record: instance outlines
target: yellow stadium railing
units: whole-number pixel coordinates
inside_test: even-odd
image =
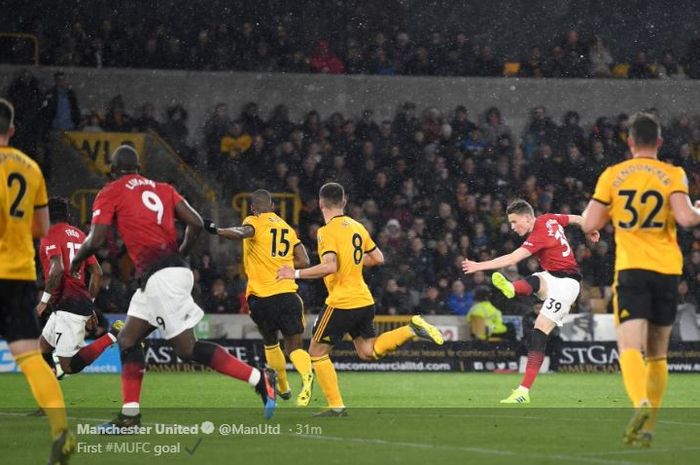
[[[79,212],[80,223],[81,225],[86,223],[90,217],[92,204],[94,199],[99,191],[98,189],[78,189],[71,194],[70,202],[72,206],[76,208]]]
[[[0,38],[21,39],[27,40],[32,42],[34,47],[33,58],[34,65],[39,65],[39,43],[38,39],[35,35],[31,34],[23,33],[18,33],[0,32]]]
[[[297,194],[289,193],[271,193],[273,203],[278,206],[278,215],[293,226],[299,225],[299,218],[302,204],[301,200]],[[249,200],[252,193],[248,192],[242,192],[235,195],[232,200],[232,206],[234,210],[240,213],[241,219],[249,215]],[[291,201],[291,210],[289,205]]]

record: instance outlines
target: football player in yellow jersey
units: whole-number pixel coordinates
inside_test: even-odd
[[[318,382],[328,402],[328,409],[321,411],[317,416],[346,416],[347,412],[339,390],[336,372],[329,355],[334,345],[341,341],[347,332],[352,337],[357,353],[362,360],[374,360],[382,357],[410,340],[422,338],[442,345],[443,339],[440,331],[417,315],[413,316],[409,324],[382,334],[377,338],[373,325],[375,311],[373,298],[363,278],[363,266],[383,265],[384,257],[362,224],[343,214],[346,202],[343,186],[337,183],[327,183],[320,188],[319,205],[326,224],[318,230],[318,251],[323,263],[304,269],[296,269],[286,266],[279,269],[277,276],[280,280],[323,278],[328,291],[328,297],[314,325],[309,351]]]
[[[48,200],[45,181],[39,166],[31,159],[20,151],[9,146],[9,141],[14,133],[14,109],[8,101],[0,98],[0,335],[6,339],[13,357],[26,378],[39,407],[45,412],[50,422],[53,441],[48,464],[65,464],[75,448],[75,437],[68,429],[63,394],[54,374],[42,358],[38,341],[40,330],[34,308],[36,304],[36,275],[33,239],[45,236],[49,228]]]
[[[592,199],[583,215],[582,230],[588,232],[601,228],[610,220],[614,226],[616,246],[614,293],[613,298],[621,370],[625,389],[635,408],[635,413],[624,432],[623,439],[626,444],[651,445],[656,415],[668,382],[667,355],[669,340],[676,313],[678,279],[682,272],[683,259],[676,238],[676,223],[684,227],[691,227],[700,224],[700,210],[691,204],[688,194],[688,181],[683,169],[657,160],[657,152],[662,143],[660,124],[652,114],[640,113],[632,118],[628,142],[633,158],[610,167],[601,174]]]
[[[241,226],[226,228],[218,228],[209,220],[203,220],[208,232],[232,240],[243,239],[245,271],[248,279],[246,295],[251,317],[256,324],[263,338],[267,364],[277,372],[279,396],[286,400],[292,396],[287,377],[285,356],[278,341],[278,331],[283,334],[285,342],[284,348],[302,380],[302,387],[296,399],[297,406],[307,406],[311,400],[313,383],[312,364],[308,353],[303,349],[302,336],[305,327],[303,301],[297,293],[298,285],[293,281],[278,281],[275,276],[280,266],[308,267],[309,258],[305,248],[297,237],[295,230],[274,212],[271,195],[266,189],[252,192],[251,201],[252,215],[245,218]]]

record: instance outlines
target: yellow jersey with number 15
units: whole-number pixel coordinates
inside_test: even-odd
[[[283,266],[294,267],[294,247],[300,242],[294,229],[280,217],[271,211],[257,215],[252,215],[245,218],[242,224],[254,227],[254,235],[243,240],[245,270],[248,280],[246,291],[246,298],[250,295],[261,297],[267,297],[283,293],[295,292],[299,287],[294,280],[283,280],[277,281],[276,276],[277,270]]]
[[[688,181],[683,169],[652,158],[634,158],[606,168],[598,180],[593,199],[608,206],[612,224],[615,229],[616,256],[615,263],[615,270],[640,269],[653,271],[664,274],[681,275],[683,259],[676,237],[676,225],[670,203],[670,197],[673,192],[688,193]]]
[[[318,252],[322,261],[324,255],[330,253],[336,253],[338,271],[323,278],[329,294],[325,302],[329,307],[347,310],[364,307],[374,304],[374,300],[368,287],[363,278],[363,268],[364,254],[376,249],[376,245],[363,225],[350,217],[343,215],[332,218],[326,225],[318,229]]]
[[[44,177],[37,163],[19,150],[6,146],[0,148],[0,279],[7,280],[15,280],[32,281],[36,280],[36,270],[34,258],[35,251],[33,241],[32,228],[35,209],[44,207],[48,205],[47,192]]]

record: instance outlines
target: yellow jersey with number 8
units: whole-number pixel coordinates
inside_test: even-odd
[[[20,151],[11,147],[0,147],[0,279],[7,280],[21,280],[32,281],[36,280],[36,270],[34,258],[35,251],[33,242],[32,229],[34,210],[38,208],[46,207],[48,203],[45,181],[42,173],[36,162]]]
[[[615,229],[616,257],[614,270],[643,269],[665,274],[681,275],[683,259],[676,237],[676,225],[670,203],[670,196],[675,192],[688,194],[688,181],[683,169],[655,159],[647,158],[634,158],[609,167],[602,174],[598,180],[593,199],[608,206],[612,224]]]
[[[335,253],[337,260],[337,271],[323,278],[329,294],[325,302],[330,307],[348,310],[364,307],[374,304],[374,300],[368,287],[363,277],[364,254],[376,249],[376,245],[363,225],[350,217],[344,215],[334,217],[325,225],[318,230],[318,252],[322,262],[324,254]]]

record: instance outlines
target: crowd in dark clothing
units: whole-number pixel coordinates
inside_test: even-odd
[[[583,125],[576,111],[565,112],[560,121],[541,106],[530,109],[530,119],[521,133],[516,134],[495,106],[478,115],[459,104],[447,114],[434,107],[419,109],[411,102],[402,103],[392,119],[376,120],[371,108],[356,116],[334,112],[324,120],[317,111],[310,111],[299,121],[292,119],[286,106],[278,104],[265,119],[255,102],[249,102],[233,117],[225,103],[214,105],[200,142],[203,161],[195,168],[226,190],[226,197],[258,188],[296,194],[302,203],[298,224],[299,236],[317,263],[316,234],[324,222],[317,201],[318,190],[323,182],[338,181],[345,187],[349,200],[346,213],[364,223],[386,256],[386,265],[367,271],[367,278],[377,301],[379,313],[406,314],[419,310],[429,313],[462,314],[472,306],[474,289],[490,280],[482,273],[464,277],[460,264],[464,257],[482,260],[514,250],[523,241],[510,231],[504,211],[511,199],[524,198],[539,212],[582,213],[598,178],[605,167],[630,157],[626,139],[629,115],[600,116],[590,125]],[[122,97],[112,98],[107,116],[89,114],[78,119],[72,105],[78,100],[58,74],[55,88],[42,93],[25,74],[12,84],[7,95],[18,104],[17,118],[39,118],[55,130],[66,124],[84,130],[152,130],[161,134],[181,152],[192,151],[195,161],[194,149],[186,145],[188,131],[186,110],[180,106],[166,109],[167,121],[161,122],[153,105],[144,104],[138,117],[128,116]],[[210,313],[245,312],[245,279],[237,263],[226,263],[222,257],[206,255],[192,258],[196,281],[194,297]],[[700,126],[697,119],[684,115],[663,119],[665,123],[660,159],[683,167],[689,177],[691,198],[700,198]],[[566,229],[587,285],[604,295],[611,285],[614,248],[610,226],[603,233],[602,243],[590,248],[576,227]],[[135,283],[129,279],[131,271],[119,242],[115,238],[100,257],[110,263],[109,277],[97,304],[107,311],[123,310]],[[700,229],[678,232],[687,261],[684,273],[687,299],[693,303],[700,298]],[[323,283],[319,280],[300,282],[307,309],[319,310],[325,295]],[[537,261],[530,259],[507,271],[513,278],[537,271]],[[18,120],[18,133],[24,124]]]
[[[630,63],[615,58],[599,36],[580,38],[576,30],[570,30],[553,43],[533,45],[522,57],[505,57],[497,55],[489,43],[477,43],[465,32],[432,32],[427,37],[413,38],[405,31],[378,33],[372,35],[352,34],[344,41],[333,43],[327,39],[306,43],[284,25],[250,21],[235,23],[219,19],[202,26],[163,21],[152,21],[142,17],[133,22],[106,18],[101,21],[76,19],[56,32],[48,32],[39,21],[22,26],[22,32],[34,34],[40,42],[40,61],[41,65],[164,69],[225,70],[263,72],[443,76],[503,76],[505,62],[517,63],[519,69],[508,73],[523,77],[581,78],[618,76],[638,79],[700,77],[700,41],[691,41],[685,54],[681,59],[669,48],[657,57],[651,57],[648,51],[641,49]],[[31,57],[26,42],[19,41],[0,54],[0,60],[17,62],[20,56]],[[613,74],[614,65],[625,63],[622,73]]]

